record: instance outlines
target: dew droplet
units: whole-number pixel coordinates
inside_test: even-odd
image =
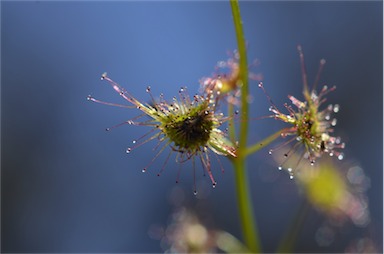
[[[342,154],[341,152],[338,156],[339,161],[340,160],[343,160],[344,156],[343,152]]]
[[[258,87],[261,87],[259,88],[263,87],[263,83],[261,82],[259,82]]]
[[[146,172],[146,168],[142,169],[142,172],[145,173]]]
[[[280,166],[279,165],[278,170],[282,170],[282,166]]]
[[[130,153],[132,149],[131,148],[127,148],[126,151],[126,153]]]
[[[148,94],[150,92],[151,88],[150,86],[147,86],[146,91]]]
[[[271,155],[273,151],[274,150],[270,150],[267,152]]]
[[[294,177],[293,175],[290,175],[290,176],[291,181]]]
[[[292,168],[287,168],[288,172],[292,172]]]
[[[134,144],[138,141],[135,140],[133,140],[132,143]]]
[[[92,98],[91,94],[90,96],[89,94],[87,97],[87,100],[91,100]]]
[[[331,123],[332,126],[336,126],[337,122],[337,120],[338,119],[334,118]]]
[[[334,113],[338,113],[340,108],[339,104],[335,104],[333,109]]]
[[[196,197],[197,194],[197,190],[193,190],[195,191],[193,192]]]
[[[109,131],[110,131],[110,128],[107,128],[104,130]]]
[[[215,182],[213,182],[212,185],[213,188],[215,188],[217,183]]]
[[[235,112],[234,112],[236,115],[239,114],[239,110],[235,110]]]

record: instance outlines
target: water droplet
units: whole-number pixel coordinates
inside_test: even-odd
[[[315,160],[311,160],[310,163],[311,166],[314,166],[315,162]]]
[[[239,110],[235,110],[235,113],[236,115],[239,114]]]
[[[127,122],[130,126],[131,125],[134,123],[132,120],[128,120]]]
[[[142,169],[142,172],[145,173],[146,172],[146,168]]]
[[[118,94],[123,95],[124,95],[124,92],[122,91]]]
[[[109,131],[110,131],[110,128],[107,128],[104,130]]]
[[[336,126],[337,122],[337,120],[338,119],[334,118],[331,123],[332,126]]]
[[[90,96],[89,94],[87,97],[87,100],[91,100],[92,98],[91,94]]]
[[[342,154],[341,152],[338,156],[339,161],[340,160],[343,160],[344,156],[343,152]]]
[[[271,155],[273,151],[274,150],[269,150],[268,154],[269,153]]]
[[[212,187],[215,188],[217,183],[215,181],[213,184],[212,182]]]
[[[278,170],[282,170],[282,166],[280,166],[279,165]]]
[[[151,88],[150,86],[147,86],[146,91],[147,93],[150,92]]]
[[[288,157],[288,154],[286,153],[285,152],[284,157]]]
[[[194,190],[194,192],[193,192],[195,196],[196,196],[198,192],[196,191],[198,190]]]
[[[293,175],[290,175],[290,176],[291,181],[294,177]]]
[[[135,140],[133,140],[132,143],[134,144],[138,141]]]
[[[258,87],[261,87],[259,88],[263,87],[263,83],[261,82],[259,82]]]
[[[288,172],[292,172],[292,168],[287,168]]]
[[[103,80],[107,77],[107,73],[105,71],[101,76],[101,80]]]
[[[127,148],[126,151],[126,153],[130,153],[132,149],[131,148]]]
[[[340,108],[341,107],[337,104],[335,104],[333,109],[334,113],[338,113]]]

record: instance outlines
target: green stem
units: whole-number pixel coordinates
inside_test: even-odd
[[[248,82],[248,68],[246,50],[246,46],[243,32],[240,12],[238,0],[230,0],[235,28],[238,46],[238,50],[240,58],[239,59],[239,70],[240,68],[239,78],[241,81],[241,109],[240,116],[242,120],[241,123],[240,128],[239,147],[245,147],[246,145],[248,134],[248,115],[249,111],[248,98],[249,91]]]
[[[235,129],[234,112],[234,108],[233,104],[229,103],[228,106],[228,116],[232,116],[230,120],[229,121],[229,127],[228,125],[229,130],[229,134],[230,140],[234,143],[235,143],[236,137]]]
[[[282,129],[264,139],[263,140],[256,143],[247,148],[246,152],[245,150],[245,155],[247,156],[258,151],[268,145],[275,140],[281,136],[281,133],[286,129]]]
[[[239,4],[237,0],[230,0],[238,45],[239,57],[239,70],[240,68],[239,78],[241,82],[241,99],[240,116],[241,120],[240,124],[239,141],[237,151],[237,158],[231,160],[234,166],[235,172],[236,191],[240,218],[244,240],[246,245],[249,250],[256,253],[261,251],[259,238],[256,223],[254,216],[248,183],[246,167],[246,156],[248,132],[248,111],[249,107],[247,99],[249,93],[248,82],[248,69],[246,51],[246,47],[244,38],[240,13]]]
[[[249,250],[250,250],[254,253],[261,253],[260,242],[256,228],[256,222],[254,218],[252,204],[249,189],[246,169],[245,162],[245,158],[236,158],[233,162],[235,170],[235,174],[236,190],[238,206],[243,235],[245,244]]]
[[[310,207],[306,200],[303,200],[300,206],[294,216],[295,216],[291,223],[289,227],[286,231],[284,236],[281,241],[277,250],[276,253],[293,253],[297,237],[298,237],[301,230],[303,226],[308,213]]]

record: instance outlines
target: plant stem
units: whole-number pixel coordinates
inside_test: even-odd
[[[235,174],[236,190],[238,206],[241,223],[244,240],[246,247],[254,253],[260,253],[260,243],[257,230],[256,224],[253,213],[252,202],[250,196],[247,175],[245,163],[245,158],[235,158],[233,162],[235,170]]]
[[[303,200],[294,216],[295,216],[291,223],[289,227],[286,231],[284,236],[281,241],[276,252],[279,253],[293,253],[297,237],[298,237],[301,230],[303,226],[308,213],[310,207],[307,201]]]
[[[248,113],[249,109],[248,100],[249,91],[248,82],[248,68],[246,50],[246,46],[244,37],[243,33],[242,24],[238,0],[230,0],[235,28],[238,46],[238,50],[240,58],[239,59],[239,70],[240,68],[239,78],[242,82],[241,87],[241,109],[240,116],[242,120],[241,123],[240,128],[239,147],[245,147],[246,145],[248,134]]]
[[[247,148],[246,152],[245,150],[245,155],[247,156],[258,151],[268,145],[282,135],[280,134],[285,130],[283,129],[282,129],[264,139],[263,140],[256,143]]]
[[[248,132],[248,111],[249,107],[247,99],[249,94],[248,81],[248,69],[246,51],[246,47],[242,27],[242,23],[240,13],[239,4],[237,0],[230,0],[238,45],[239,57],[239,66],[240,70],[239,77],[241,82],[241,100],[240,115],[241,119],[239,137],[239,141],[237,151],[237,158],[231,160],[234,166],[235,172],[236,191],[240,218],[244,240],[247,247],[251,252],[260,252],[260,243],[256,223],[254,216],[248,183],[246,167],[246,156]]]

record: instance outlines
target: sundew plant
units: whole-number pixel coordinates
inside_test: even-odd
[[[247,43],[243,30],[238,0],[230,0],[238,47],[227,60],[218,62],[214,74],[200,78],[200,83],[193,87],[182,87],[177,91],[156,95],[152,94],[151,87],[144,87],[150,100],[141,101],[130,92],[128,87],[124,87],[106,73],[101,74],[101,80],[108,85],[124,100],[124,104],[103,101],[90,95],[86,99],[97,103],[125,108],[138,112],[137,116],[106,130],[128,124],[133,128],[146,128],[147,132],[133,141],[125,151],[134,157],[134,150],[152,145],[155,151],[151,159],[143,163],[142,172],[148,172],[151,167],[157,170],[156,175],[175,172],[176,184],[180,181],[181,171],[191,170],[193,174],[193,194],[198,194],[199,190],[196,184],[197,178],[201,177],[201,171],[207,176],[213,189],[220,186],[215,177],[216,168],[234,171],[239,221],[242,231],[242,240],[237,240],[228,232],[206,230],[194,215],[187,211],[179,211],[174,217],[173,231],[165,236],[170,252],[213,252],[219,250],[226,252],[263,252],[263,248],[251,198],[250,187],[251,182],[247,176],[247,157],[264,150],[275,162],[276,170],[285,171],[287,176],[302,189],[309,203],[314,207],[331,218],[341,217],[351,220],[355,225],[362,226],[369,224],[369,213],[364,193],[366,186],[361,179],[357,180],[338,166],[345,157],[343,150],[347,146],[338,133],[336,115],[342,106],[327,100],[327,96],[335,90],[336,86],[320,85],[320,78],[325,63],[325,59],[319,59],[318,74],[314,77],[308,77],[304,60],[305,46],[297,45],[297,52],[302,78],[302,94],[287,94],[287,103],[280,105],[274,103],[274,95],[269,92],[269,84],[263,82],[263,74],[252,70],[247,58]],[[249,141],[250,124],[267,124],[269,120],[283,122],[284,127],[254,143]],[[303,211],[299,211],[297,218],[290,229],[276,246],[276,252],[293,252],[295,240],[302,225],[300,218]],[[250,118],[251,105],[255,106],[259,102],[250,100],[250,82],[256,84],[270,106],[265,109],[265,114],[257,119]],[[233,169],[223,168],[222,160],[229,160]],[[359,167],[354,167],[354,173],[360,176],[364,174]],[[318,234],[329,235],[325,226]],[[319,237],[319,242],[324,243],[328,237]],[[364,251],[370,252],[369,245],[366,241]]]

